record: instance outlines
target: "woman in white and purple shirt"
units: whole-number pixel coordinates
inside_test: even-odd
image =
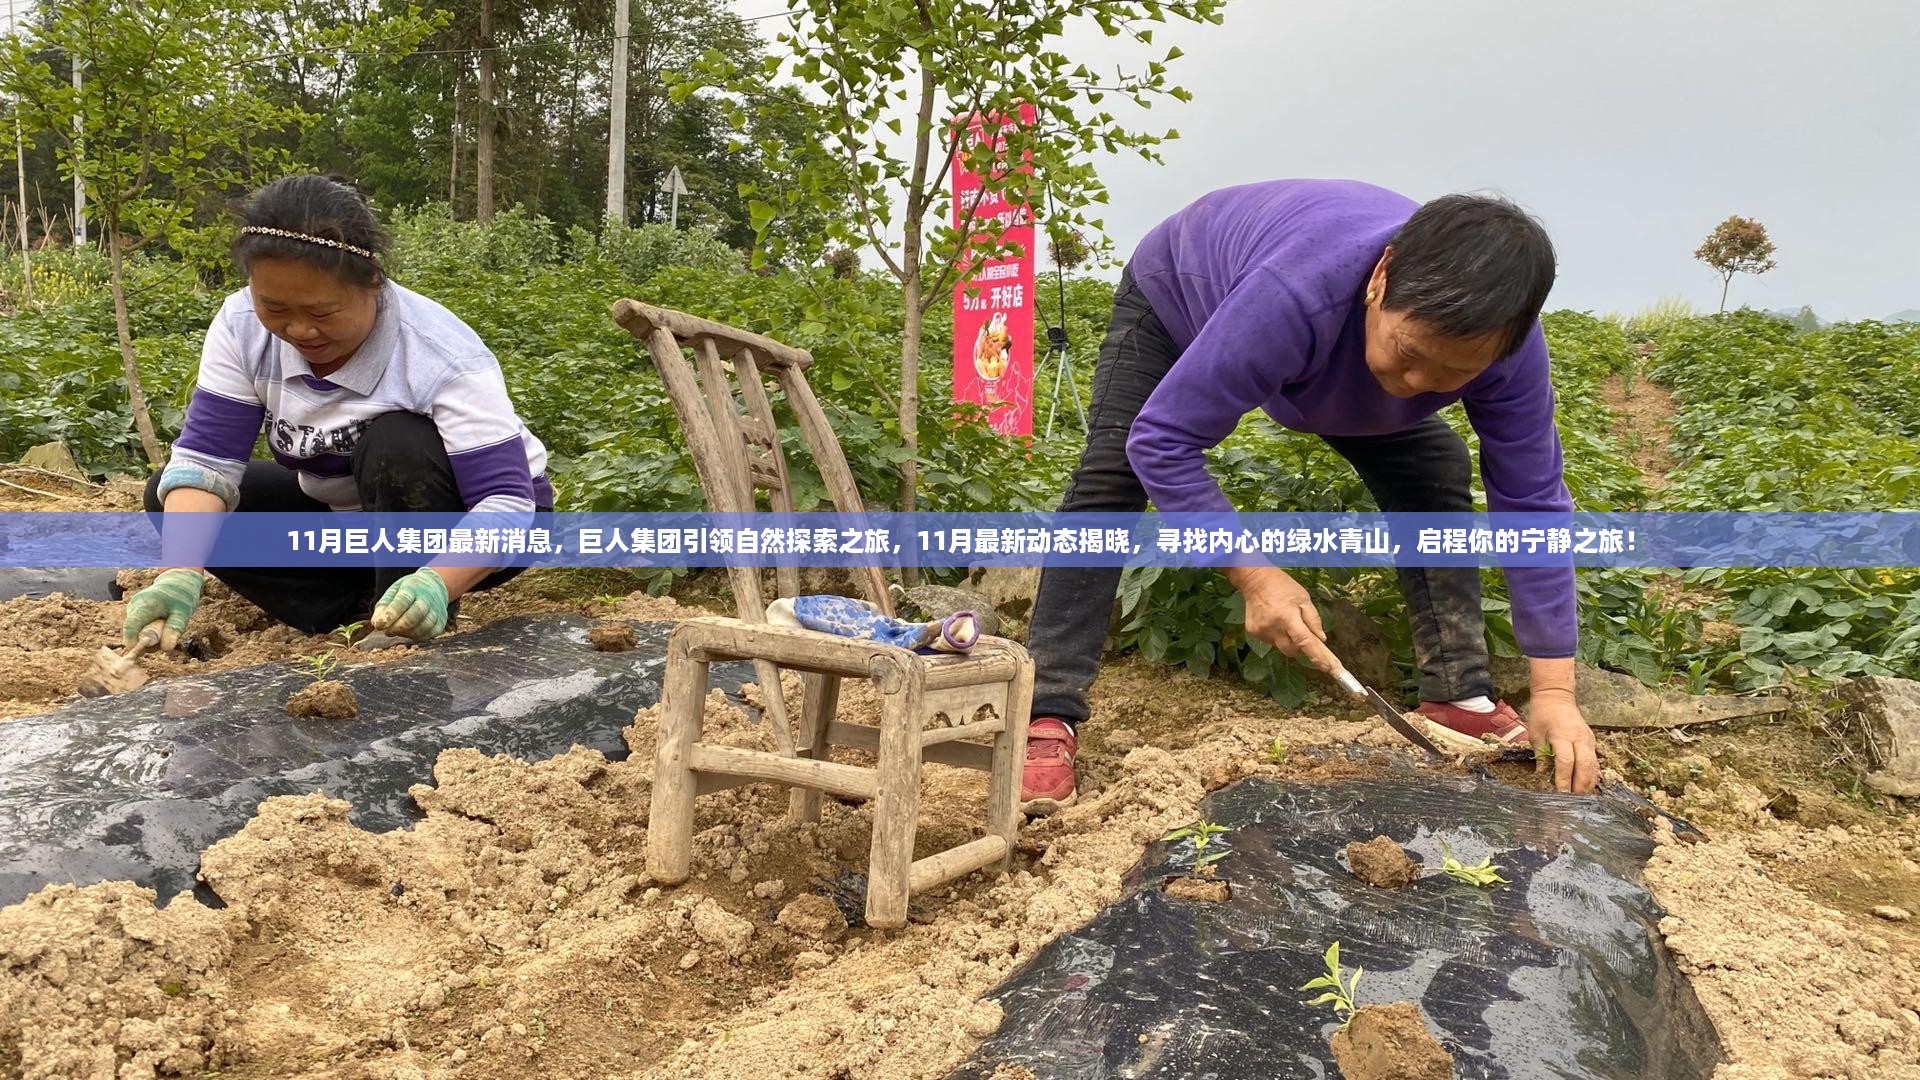
[[[149,512],[214,511],[529,512],[553,507],[544,447],[516,415],[496,359],[472,329],[444,307],[389,280],[380,260],[388,242],[362,192],[338,178],[307,174],[275,181],[254,194],[233,251],[249,285],[228,297],[208,329],[196,385],[169,463],[147,486]],[[153,620],[166,619],[171,648],[198,603],[205,574],[211,573],[276,618],[310,634],[373,616],[375,630],[421,641],[443,632],[464,592],[502,584],[519,570],[454,567],[311,567],[171,568],[129,601],[125,633],[130,642]],[[263,433],[271,458],[250,459]]]

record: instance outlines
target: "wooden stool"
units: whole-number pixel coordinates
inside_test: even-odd
[[[818,821],[821,792],[874,802],[865,921],[875,928],[898,928],[906,923],[909,897],[979,869],[1008,866],[1021,817],[1018,802],[1033,681],[1031,661],[1021,646],[987,637],[970,654],[925,656],[897,647],[805,630],[750,624],[731,619],[705,618],[683,622],[670,638],[649,823],[647,872],[660,883],[677,884],[689,876],[695,796],[761,780],[790,785],[799,797],[799,821]],[[705,744],[700,736],[711,661],[761,658],[805,673],[796,756]],[[916,861],[913,857],[924,760],[977,768],[990,774],[985,836]],[[871,678],[883,701],[879,727],[835,720],[842,678]],[[832,745],[856,747],[876,754],[874,767],[828,761]],[[990,746],[966,740],[990,735]]]
[[[648,873],[664,884],[678,884],[689,875],[694,802],[699,794],[755,782],[776,782],[793,788],[790,809],[796,821],[818,821],[821,792],[875,802],[865,920],[878,929],[904,926],[909,896],[987,866],[1008,866],[1021,817],[1018,802],[1033,684],[1032,660],[1017,643],[986,637],[968,654],[929,654],[814,631],[767,625],[761,575],[750,567],[728,569],[739,619],[703,618],[681,623],[670,640],[649,825]],[[789,408],[837,511],[858,514],[864,509],[841,448],[805,377],[811,355],[765,337],[681,313],[624,300],[613,305],[616,320],[644,343],[668,390],[712,511],[752,512],[763,489],[771,510],[793,511],[793,495],[767,380]],[[985,836],[915,862],[913,858],[923,760],[981,769],[990,774]],[[710,665],[716,659],[754,662],[776,750],[766,753],[705,744],[700,738]],[[842,679],[872,679],[884,703],[879,727],[836,720]],[[784,667],[806,673],[797,739],[778,675]],[[895,611],[881,569],[867,566],[861,578],[868,598],[890,616]],[[868,750],[877,756],[871,769],[828,760],[834,744]],[[801,592],[797,567],[777,568],[775,595],[788,598]],[[692,350],[698,369],[682,354]]]

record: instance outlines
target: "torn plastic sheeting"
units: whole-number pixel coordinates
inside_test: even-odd
[[[1365,967],[1357,995],[1360,1005],[1414,1001],[1454,1058],[1456,1076],[1471,1078],[1706,1078],[1722,1056],[1716,1034],[1656,933],[1662,910],[1638,881],[1653,846],[1634,798],[1616,792],[1588,798],[1514,789],[1485,779],[1406,771],[1392,778],[1287,784],[1252,778],[1216,792],[1204,805],[1208,819],[1233,830],[1216,839],[1231,848],[1214,875],[1233,889],[1227,903],[1175,899],[1160,888],[1193,864],[1191,841],[1155,844],[1126,880],[1128,894],[1081,930],[1055,940],[991,996],[1005,1007],[1005,1022],[955,1076],[983,1080],[1004,1064],[1022,1064],[1050,1080],[1106,1078],[1315,1078],[1339,1076],[1327,1043],[1335,1026],[1327,1006],[1308,1007],[1298,987],[1323,972],[1322,953],[1337,940],[1345,968]],[[1430,871],[1401,891],[1372,888],[1348,872],[1343,847],[1384,834],[1403,844]],[[1511,884],[1486,891],[1439,874],[1443,840],[1465,864],[1490,856]]]
[[[14,567],[0,567],[0,601],[19,598],[42,599],[57,592],[75,598],[103,601],[122,599],[122,591],[116,582],[117,572],[111,569],[60,567],[56,568]]]
[[[352,822],[375,832],[401,827],[422,817],[407,790],[429,780],[440,750],[461,746],[538,761],[583,744],[619,761],[628,755],[620,734],[638,709],[658,702],[670,623],[637,623],[635,651],[600,653],[587,643],[587,621],[571,616],[516,617],[425,645],[403,661],[341,668],[336,677],[351,686],[360,710],[354,720],[301,719],[287,715],[283,703],[309,678],[290,662],[153,683],[135,692],[71,704],[57,712],[0,725],[0,905],[16,902],[48,883],[129,880],[155,888],[161,900],[193,887],[201,850],[238,830],[267,796],[318,791],[353,803]],[[714,664],[713,683],[733,694],[753,674],[747,664]]]

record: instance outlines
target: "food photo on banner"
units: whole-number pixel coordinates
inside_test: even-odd
[[[978,236],[983,243],[996,234],[1001,248],[1017,249],[1013,254],[975,259],[970,251],[961,257],[968,261],[953,290],[953,400],[983,407],[991,430],[1003,435],[1032,435],[1034,418],[1035,228],[1031,207],[1010,201],[1006,190],[989,190],[981,172],[1007,168],[1004,131],[1035,121],[1036,111],[1026,104],[1014,116],[974,113],[964,122],[960,153],[956,153],[951,173],[952,225],[964,234]]]

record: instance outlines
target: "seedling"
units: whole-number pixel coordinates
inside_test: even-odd
[[[1276,737],[1271,744],[1267,753],[1268,760],[1276,764],[1283,764],[1288,755],[1289,748],[1283,738]]]
[[[1492,864],[1490,856],[1480,864],[1469,866],[1461,863],[1456,859],[1448,846],[1442,843],[1444,859],[1441,871],[1448,876],[1480,888],[1490,888],[1497,884],[1508,884],[1507,880],[1499,875],[1499,867]]]
[[[306,672],[315,684],[326,680],[338,663],[338,658],[331,653],[318,653],[302,657],[297,662]]]
[[[1350,1024],[1356,1008],[1355,1001],[1358,983],[1364,968],[1357,965],[1350,977],[1344,977],[1339,958],[1340,942],[1334,941],[1325,952],[1324,961],[1327,973],[1310,981],[1298,989],[1302,992],[1323,988],[1326,992],[1304,1003],[1309,1006],[1330,1005],[1343,1030]]]
[[[1192,838],[1195,853],[1194,870],[1210,872],[1212,865],[1230,853],[1223,841],[1216,846],[1214,838],[1232,830],[1228,828],[1203,820],[1174,831],[1162,838],[1164,842]]]
[[[366,624],[361,621],[357,621],[337,627],[330,636],[337,637],[342,648],[350,648],[357,633]]]

